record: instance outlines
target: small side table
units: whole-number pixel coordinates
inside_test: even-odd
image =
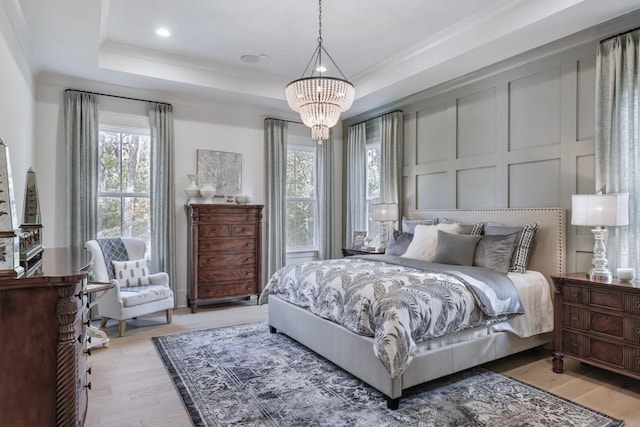
[[[92,338],[87,343],[87,349],[100,346],[101,347],[108,347],[110,339],[105,332],[96,327],[95,327],[88,323],[87,330],[87,337]],[[103,282],[96,282],[87,284],[87,292],[89,295],[94,293],[103,292],[114,287],[115,283]],[[103,294],[97,296],[94,300],[89,303],[87,312],[88,311],[97,304],[98,300],[104,296]]]
[[[343,258],[344,257],[355,255],[382,255],[386,252],[382,251],[376,251],[378,250],[369,251],[361,249],[343,248],[342,249]]]

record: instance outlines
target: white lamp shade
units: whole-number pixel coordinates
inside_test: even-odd
[[[614,194],[593,195],[589,194],[576,194],[572,195],[572,211],[571,224],[583,226],[621,226],[629,224],[628,206],[629,200],[629,193],[616,193]]]
[[[397,221],[399,216],[398,213],[398,204],[394,203],[382,203],[378,204],[371,204],[371,211],[373,221]]]

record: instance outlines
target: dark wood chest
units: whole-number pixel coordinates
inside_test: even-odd
[[[191,204],[186,206],[188,221],[188,277],[187,298],[192,314],[196,312],[199,304],[234,298],[248,297],[259,294],[262,287],[262,205],[204,204]]]
[[[588,279],[585,273],[577,273],[558,277],[552,277],[555,286],[554,313],[554,347],[553,368],[554,372],[563,372],[563,356],[570,357],[595,366],[635,378],[640,379],[640,289],[630,283],[620,282],[608,283]]]

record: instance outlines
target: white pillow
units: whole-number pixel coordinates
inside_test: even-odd
[[[148,273],[147,259],[138,259],[140,260],[118,261],[112,261],[116,279],[120,287],[130,287],[141,286],[150,284]]]
[[[429,225],[418,225],[415,227],[413,239],[406,251],[402,256],[408,258],[419,259],[428,262],[432,262],[434,261],[437,249],[438,235],[438,230],[454,234],[458,234],[460,227],[458,223],[445,224]]]

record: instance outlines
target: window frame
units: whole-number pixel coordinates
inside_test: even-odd
[[[286,196],[287,212],[288,217],[288,205],[289,201],[309,201],[313,202],[313,246],[308,246],[292,247],[288,245],[288,237],[285,242],[287,253],[316,252],[319,250],[319,227],[317,181],[317,150],[315,145],[295,144],[288,143],[287,146],[287,157],[290,151],[301,151],[313,153],[313,170],[311,175],[313,178],[313,189],[314,197],[309,198],[303,197],[292,197]],[[289,194],[287,190],[285,194]]]
[[[120,235],[124,237],[136,237],[145,240],[147,245],[147,256],[150,250],[150,239],[151,217],[152,213],[150,203],[152,195],[151,192],[151,182],[149,182],[149,193],[139,192],[128,192],[100,191],[99,174],[96,181],[96,219],[96,233],[99,234],[101,230],[100,225],[98,220],[99,216],[99,212],[98,207],[100,198],[118,198],[120,201]],[[137,199],[149,199],[149,220],[148,225],[149,235],[149,239],[144,238],[147,236],[123,236],[124,198]],[[135,126],[119,125],[99,123],[99,133],[105,132],[114,133],[145,136],[149,138],[149,159],[148,157],[149,168],[151,169],[151,151],[150,128],[139,127]],[[122,138],[120,138],[120,159],[122,156]],[[151,170],[149,172],[149,180],[151,180]],[[100,137],[97,143],[100,144]]]

